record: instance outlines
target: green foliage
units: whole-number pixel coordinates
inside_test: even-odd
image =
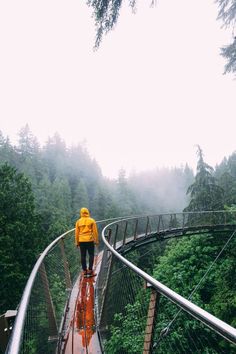
[[[164,254],[157,256],[157,250],[153,249],[153,255],[148,255],[154,262],[153,277],[186,298],[191,297],[191,301],[233,326],[235,326],[236,301],[235,294],[235,267],[236,237],[231,242],[214,265],[212,264],[231,234],[209,234],[207,235],[197,235],[170,240],[167,246],[163,248]],[[162,295],[158,310],[157,320],[155,325],[154,342],[159,343],[153,353],[172,353],[169,348],[181,348],[181,352],[189,352],[214,353],[218,352],[231,353],[231,345],[218,337],[209,329],[182,311],[176,316],[178,308]],[[144,318],[139,316],[142,308],[142,314],[146,314],[149,301],[148,291],[144,294],[141,288],[136,294],[135,301],[125,306],[122,311],[115,315],[111,327],[111,334],[106,343],[107,353],[142,353],[145,327]],[[129,259],[137,264],[143,263],[142,254],[144,250],[140,249],[127,255]],[[161,333],[170,323],[175,318],[175,320],[169,329],[170,331],[166,339],[159,341]],[[207,270],[212,266],[210,272]],[[202,339],[197,341],[196,337]]]
[[[163,254],[166,246],[166,241],[161,241],[163,242],[157,242],[143,246],[131,252],[128,252],[125,256],[129,261],[144,271],[149,274],[152,274],[155,264],[158,264],[160,258]]]
[[[193,173],[188,167],[171,169],[155,170],[145,175],[137,174],[127,178],[124,170],[121,170],[117,180],[109,180],[102,177],[100,168],[95,161],[91,159],[83,143],[68,149],[63,141],[57,134],[48,140],[45,146],[40,148],[35,137],[31,134],[28,125],[20,130],[18,146],[12,147],[9,140],[0,135],[0,163],[8,162],[29,177],[35,198],[37,211],[41,215],[45,242],[51,241],[54,230],[54,223],[56,233],[64,231],[65,227],[71,227],[79,216],[79,211],[82,205],[88,207],[96,220],[128,215],[152,213],[174,210],[178,211],[186,205],[186,189],[193,177]],[[170,196],[167,201],[166,196]]]
[[[36,340],[35,338],[31,338],[31,339],[26,340],[25,345],[25,352],[27,352],[29,354],[35,354],[36,348],[37,347],[36,344]]]
[[[66,295],[64,289],[65,289],[65,285],[62,282],[61,278],[58,274],[54,273],[55,274],[51,274],[51,278],[50,281],[51,285],[50,290],[54,305],[54,307],[57,319],[58,319],[58,325],[60,325],[60,321],[62,317],[64,308],[65,306],[66,299]]]
[[[34,198],[31,190],[31,186],[28,180],[23,174],[17,173],[15,169],[6,164],[0,168],[0,264],[1,274],[0,297],[0,314],[6,310],[15,308],[19,300],[27,278],[36,259],[36,256],[42,243],[40,237],[40,224],[35,212]]]
[[[78,182],[76,187],[75,189],[74,196],[72,200],[72,201],[73,221],[75,222],[78,218],[80,214],[80,209],[83,207],[89,208],[89,200],[87,187],[85,182],[83,178],[81,178]]]
[[[10,141],[0,133],[0,167],[7,162],[15,172],[11,177],[15,180],[14,174],[19,174],[26,183],[23,189],[23,181],[19,188],[17,182],[9,183],[9,191],[7,195],[2,192],[1,197],[7,201],[1,204],[2,212],[0,216],[2,228],[6,228],[1,234],[1,258],[0,262],[3,266],[3,288],[8,282],[12,289],[12,303],[8,298],[8,286],[3,291],[1,312],[5,311],[10,307],[15,307],[19,300],[27,277],[38,255],[53,239],[74,226],[76,220],[79,216],[79,211],[82,206],[88,207],[93,217],[98,220],[124,215],[141,214],[156,210],[158,195],[153,196],[152,190],[145,193],[145,202],[142,193],[144,187],[142,177],[137,175],[135,176],[138,188],[134,189],[134,180],[126,177],[125,172],[121,170],[118,180],[109,180],[102,177],[100,169],[95,160],[91,159],[84,144],[77,145],[68,149],[58,134],[49,139],[44,147],[40,147],[36,139],[32,134],[27,124],[19,133],[19,140],[16,146],[11,145]],[[10,216],[18,214],[14,222]],[[148,200],[152,201],[152,207],[148,207]],[[161,184],[158,178],[154,187]],[[184,188],[180,188],[183,196],[185,193]],[[181,171],[178,184],[182,181]],[[166,179],[170,171],[166,171],[165,177]],[[9,211],[9,217],[3,216]],[[10,169],[6,174],[11,175]],[[159,192],[164,188],[160,187]],[[32,238],[37,239],[36,243]],[[17,250],[13,246],[17,245]],[[14,236],[14,245],[12,241]]]
[[[102,40],[103,36],[114,28],[118,20],[123,2],[122,0],[87,0],[87,4],[93,9],[93,17],[95,21],[96,31],[96,37],[95,48],[98,48]],[[219,6],[218,19],[222,20],[226,28],[232,24],[234,26],[236,18],[236,0],[216,0]],[[222,56],[226,58],[227,62],[225,69],[225,73],[230,72],[236,73],[236,37],[234,36],[233,42],[230,44],[222,48],[221,51]],[[129,0],[129,5],[135,13],[136,10],[136,0]],[[154,0],[150,0],[150,4],[152,5],[156,2]]]
[[[154,277],[181,295],[187,298],[195,291],[190,300],[210,312],[217,317],[232,325],[235,325],[235,280],[233,275],[235,268],[235,259],[233,255],[235,251],[236,243],[236,238],[232,240],[229,246],[214,265],[209,273],[204,277],[208,269],[211,265],[229,237],[229,234],[225,235],[212,235],[199,235],[189,238],[185,237],[179,241],[175,240],[169,243],[164,256],[160,258],[160,263],[156,265],[154,272]],[[169,313],[169,318],[174,318],[177,309],[171,309],[167,303],[162,313]],[[183,336],[187,327],[192,328],[191,319],[189,319],[181,322]],[[214,336],[209,338],[209,350],[214,347]],[[229,344],[223,343],[222,345],[229,350]],[[198,331],[203,333],[201,328],[199,327]],[[171,333],[170,340],[174,338]]]
[[[236,13],[236,1],[234,0],[217,0],[217,2],[219,6],[219,13],[218,18],[221,19],[226,27],[230,26],[232,23],[233,27],[235,25]],[[236,73],[236,37],[234,36],[233,42],[230,44],[222,48],[221,52],[222,56],[226,58],[227,62],[226,66],[225,67],[225,73],[230,72]]]
[[[56,135],[48,140],[46,146],[40,148],[26,125],[21,131],[18,146],[14,147],[0,133],[0,164],[1,168],[0,183],[0,263],[2,275],[0,287],[0,314],[10,308],[15,308],[20,299],[24,285],[39,252],[57,236],[73,227],[82,206],[87,206],[96,220],[125,215],[153,213],[167,211],[179,211],[187,205],[186,189],[193,181],[193,172],[188,166],[172,169],[161,169],[128,177],[122,169],[117,180],[109,180],[102,177],[100,169],[96,162],[90,158],[83,144],[68,149],[60,137]],[[148,250],[138,250],[129,256],[137,265],[151,273],[155,266],[156,277],[161,277],[182,294],[189,294],[200,278],[212,258],[218,250],[219,245],[210,235],[206,243],[203,237],[196,236],[190,243],[185,239],[183,245],[176,243],[167,247],[163,259],[159,254],[165,250],[165,244],[148,246],[154,250],[149,255]],[[236,159],[234,154],[214,171],[204,162],[200,151],[198,168],[194,187],[190,188],[190,196],[201,210],[206,207],[212,209],[219,208],[224,204],[235,204]],[[120,290],[121,295],[117,298],[115,307],[111,303],[111,310],[108,314],[112,320],[114,313],[119,313],[113,328],[109,344],[119,350],[118,339],[123,338],[123,352],[132,353],[140,351],[143,333],[137,321],[135,311],[141,306],[148,306],[148,299],[142,298],[142,292],[138,292],[123,314],[120,314],[124,305],[130,302],[128,290],[130,285],[127,281],[127,270],[123,269],[116,277],[117,285],[124,284]],[[232,269],[235,269],[233,255],[236,249],[232,245],[232,255],[228,251],[228,257],[210,277],[210,282],[199,289],[198,293],[194,295],[194,300],[200,304],[204,302],[206,307],[221,318],[236,323],[233,315],[235,300],[232,295],[236,288],[232,281],[234,277]],[[55,310],[59,313],[63,306],[63,290],[62,282],[57,274],[50,278],[52,293],[60,307]],[[73,241],[67,250],[69,257],[76,257]],[[42,316],[41,328],[46,332],[45,316]],[[138,331],[137,343],[132,344],[132,337],[137,336]],[[221,274],[223,274],[224,289],[221,289]],[[73,279],[78,269],[71,269]],[[172,316],[176,311],[170,309],[166,311]],[[161,327],[167,322],[165,317],[160,322]],[[114,287],[113,298],[117,295],[117,288]],[[134,284],[139,286],[141,281],[140,277]],[[133,327],[129,324],[129,318],[134,322]],[[121,330],[119,326],[123,321],[125,325]],[[228,180],[223,173],[223,170],[228,173]],[[222,189],[224,189],[224,199],[222,199]],[[181,334],[175,333],[176,339]],[[186,285],[183,292],[183,281]],[[10,163],[14,168],[4,163]],[[28,342],[33,347],[34,343]],[[186,326],[191,324],[187,321]]]
[[[234,22],[236,15],[236,1],[234,0],[217,0],[217,2],[219,5],[219,15],[218,17],[224,21],[225,25],[229,25],[230,23]]]
[[[144,212],[143,211],[140,207],[135,192],[131,190],[130,186],[126,177],[126,173],[125,172],[122,168],[119,172],[119,174],[117,182],[117,199],[118,205],[120,210],[119,215],[127,215],[127,216],[140,214]]]
[[[214,171],[212,167],[205,163],[203,159],[203,154],[201,149],[198,145],[198,149],[197,151],[199,159],[198,158],[197,171],[194,183],[190,185],[186,193],[189,194],[191,199],[188,207],[186,207],[184,211],[204,211],[223,210],[223,189],[219,186],[217,181],[213,174]]]
[[[232,72],[235,73],[236,71],[236,59],[235,61],[236,53],[236,37],[235,37],[232,43],[222,48],[221,49],[221,55],[227,60],[227,64],[225,65],[225,69],[224,74]]]
[[[209,265],[209,262],[213,260],[217,250],[217,245],[214,245],[213,236],[207,235],[197,235],[190,238],[184,237],[179,240],[171,240],[166,248],[165,255],[160,258],[160,262],[154,267],[154,277],[185,297],[188,297],[198,283],[202,276],[205,272]],[[214,290],[212,287],[211,289],[212,293]]]
[[[132,354],[141,353],[143,348],[146,319],[144,318],[141,320],[139,315],[142,310],[142,304],[137,300],[134,305],[128,304],[125,308],[123,313],[116,314],[114,318],[114,322],[111,328],[111,332],[112,334],[105,344],[105,351],[108,353],[120,354],[121,353],[128,353]]]
[[[224,159],[216,168],[215,174],[218,179],[219,183],[219,184],[224,191],[224,204],[229,206],[235,204],[236,204],[236,154],[235,152],[231,155],[230,155],[228,159],[224,158]]]
[[[116,23],[119,16],[120,9],[122,4],[122,0],[117,0],[113,1],[109,0],[101,0],[103,1],[95,0],[87,0],[87,4],[93,8],[93,15],[97,29],[97,33],[96,42],[95,46],[98,47],[101,41],[104,34],[108,32],[113,28]],[[134,4],[136,0],[132,0],[129,4]]]

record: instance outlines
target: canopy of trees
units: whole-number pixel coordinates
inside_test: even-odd
[[[18,143],[15,147],[0,132],[0,264],[1,272],[0,299],[0,313],[16,308],[20,300],[25,283],[38,255],[53,239],[67,230],[73,228],[82,206],[88,207],[96,220],[119,216],[167,212],[179,212],[184,209],[197,211],[235,208],[236,172],[236,153],[225,159],[214,169],[205,163],[201,147],[197,148],[198,160],[196,176],[189,167],[156,169],[126,177],[125,171],[121,170],[117,180],[111,180],[104,178],[96,161],[92,159],[82,144],[68,148],[58,134],[50,138],[42,148],[27,126],[20,130]],[[179,291],[178,279],[172,276],[176,270],[180,268],[187,289],[191,290],[201,275],[190,272],[198,269],[200,262],[204,270],[225,241],[224,236],[217,241],[210,237],[199,237],[184,239],[177,244],[173,242],[166,248],[162,247],[163,255],[149,257],[148,268],[156,277]],[[205,303],[218,316],[234,324],[235,319],[232,315],[233,301],[232,296],[235,285],[233,273],[235,267],[233,254],[235,239],[219,267],[211,276],[214,292],[205,284],[198,296],[199,304]],[[224,273],[224,288],[221,287],[220,275]],[[132,338],[132,327],[126,330]]]
[[[0,268],[1,272],[0,293],[0,312],[9,308],[15,308],[20,298],[27,278],[29,274],[43,243],[41,239],[42,236],[40,222],[35,211],[34,199],[30,184],[27,177],[20,173],[17,173],[15,169],[4,163],[0,169]]]
[[[205,211],[222,210],[224,206],[223,203],[223,190],[218,184],[216,179],[213,175],[213,168],[204,162],[203,158],[203,154],[201,149],[198,145],[198,151],[197,151],[199,159],[197,166],[197,171],[194,183],[188,187],[187,194],[190,194],[191,200],[189,206],[184,211]]]
[[[226,27],[233,26],[233,31],[234,29],[236,18],[236,1],[234,0],[216,0],[219,5],[219,19],[223,20],[223,24],[224,23]],[[233,42],[230,44],[222,48],[222,55],[227,59],[227,63],[225,67],[225,72],[236,72],[236,34],[234,34]]]
[[[0,264],[3,271],[3,276],[0,289],[0,296],[1,300],[0,313],[16,307],[27,278],[39,253],[57,236],[74,227],[81,207],[89,208],[93,217],[98,220],[119,216],[145,214],[172,211],[179,211],[187,205],[186,190],[187,186],[193,181],[193,172],[187,166],[178,168],[158,170],[126,177],[125,171],[121,170],[117,180],[110,180],[102,176],[101,170],[96,161],[90,157],[83,144],[68,148],[60,136],[56,134],[48,140],[42,148],[27,125],[20,130],[18,142],[15,147],[0,131],[0,166],[2,172],[0,178],[1,191],[0,195],[1,213],[1,228],[0,232],[1,256]],[[8,296],[10,287],[15,291],[11,298]],[[7,190],[3,188],[7,185]],[[16,286],[12,286],[14,281]]]
[[[236,309],[235,294],[236,288],[235,275],[236,259],[236,242],[235,232],[196,235],[170,240],[165,247],[148,254],[147,258],[142,257],[144,249],[131,253],[138,261],[139,257],[143,262],[137,262],[139,267],[144,269],[156,279],[186,298],[191,298],[191,301],[232,326],[236,326]],[[216,337],[202,327],[195,321],[180,311],[162,296],[161,302],[158,307],[158,317],[154,332],[154,343],[158,343],[158,347],[152,352],[157,353],[173,353],[173,348],[184,353],[234,353],[235,349],[230,343]],[[190,211],[217,210],[225,203],[224,207],[229,210],[236,210],[234,203],[235,194],[230,197],[236,180],[235,172],[236,162],[236,153],[232,154],[227,161],[227,158],[217,167],[216,172],[204,162],[202,150],[198,145],[198,162],[196,175],[194,181],[189,187],[187,191],[190,195],[190,201],[185,210]],[[143,349],[144,334],[136,329],[143,319],[137,316],[141,308],[147,308],[149,297],[144,298],[144,302],[140,304],[140,299],[144,290],[140,289],[135,295],[135,301],[127,304],[123,313],[115,313],[106,345],[111,353],[141,353]],[[166,341],[162,339],[161,332],[170,325]],[[196,332],[197,338],[201,338],[200,342],[194,340]]]
[[[95,47],[99,47],[100,44],[104,35],[112,29],[113,29],[118,20],[120,12],[122,6],[124,1],[120,0],[112,1],[114,0],[87,0],[87,4],[93,8],[93,15],[97,31]],[[232,25],[234,29],[236,18],[236,0],[216,0],[217,4],[218,2],[219,10],[218,19],[220,19],[227,28]],[[224,46],[221,50],[221,54],[226,58],[227,62],[225,66],[225,72],[236,72],[236,35],[235,35],[231,44]],[[135,9],[137,1],[135,0],[129,0],[128,3],[135,13]],[[155,3],[155,0],[150,0],[149,2],[152,7]]]

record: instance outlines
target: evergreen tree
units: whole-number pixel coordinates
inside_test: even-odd
[[[219,5],[219,13],[218,18],[222,20],[227,28],[229,26],[232,24],[235,26],[236,14],[236,1],[234,0],[217,0],[217,1]],[[234,36],[232,43],[222,48],[222,53],[221,51],[222,56],[226,58],[227,62],[226,66],[225,67],[225,73],[230,72],[236,73],[236,36]]]
[[[91,209],[93,212],[95,219],[100,220],[102,220],[119,216],[119,212],[120,212],[116,202],[114,200],[110,191],[106,186],[101,184],[102,185],[98,185],[95,191],[94,195],[90,204],[91,205]]]
[[[81,178],[78,183],[73,196],[72,195],[73,207],[72,205],[73,214],[72,218],[73,224],[74,224],[76,220],[80,217],[80,209],[83,207],[85,207],[89,209],[89,200],[88,196],[87,187],[83,178]]]
[[[16,156],[16,152],[12,146],[8,137],[6,139],[3,135],[1,131],[0,132],[0,164],[5,164],[3,163],[8,162],[11,166],[15,165],[15,163],[17,158]]]
[[[44,244],[45,248],[49,243],[49,240],[48,231],[54,219],[54,215],[53,212],[54,210],[51,197],[52,195],[52,185],[47,175],[45,175],[40,181],[37,187],[36,194],[36,203],[37,209],[40,214],[42,219],[41,221],[41,225],[43,230],[44,240]]]
[[[224,192],[224,204],[228,206],[230,206],[236,204],[236,153],[234,152],[228,159],[224,158],[222,162],[216,167],[216,171],[215,175],[217,176],[219,183],[219,185],[223,188]]]
[[[95,22],[97,29],[96,43],[96,47],[98,47],[102,39],[103,35],[110,31],[113,28],[117,21],[119,16],[120,9],[122,4],[122,0],[115,1],[109,0],[88,0],[87,2],[89,6],[93,7],[93,14],[95,21]],[[130,0],[129,2],[133,9],[136,2],[136,0]]]
[[[128,216],[136,214],[138,214],[140,210],[139,206],[137,202],[135,194],[131,189],[129,186],[128,181],[126,177],[126,173],[124,169],[120,169],[117,182],[117,200],[120,211],[120,215]]]
[[[0,169],[0,267],[1,271],[0,294],[0,314],[9,309],[15,309],[20,299],[26,280],[29,275],[42,244],[40,237],[41,230],[39,225],[39,221],[35,211],[34,199],[29,181],[23,174],[17,173],[15,169],[5,163]]]
[[[68,151],[68,156],[67,160],[70,167],[67,172],[67,175],[73,192],[74,192],[78,182],[80,178],[83,178],[85,183],[87,187],[88,193],[92,192],[90,187],[100,181],[102,177],[101,170],[96,161],[90,158],[86,148],[86,144],[81,143],[76,146],[72,146]]]
[[[39,144],[36,137],[32,133],[29,128],[28,124],[20,130],[18,144],[16,148],[16,151],[18,155],[15,165],[19,171],[27,175],[30,179],[34,191],[37,187],[38,182],[42,179],[43,174],[45,174],[45,167],[42,162],[42,158]]]
[[[63,178],[59,178],[57,177],[54,181],[52,185],[52,198],[51,202],[55,209],[55,214],[57,218],[60,218],[62,225],[69,226],[71,218],[71,212],[72,214],[71,205],[72,204],[71,197],[71,192],[67,179]]]
[[[193,182],[194,178],[193,170],[187,165],[189,164],[186,164],[184,168],[183,175],[184,173],[184,184],[186,191],[187,189],[187,187]]]
[[[191,296],[191,301],[232,326],[235,326],[235,312],[236,308],[235,297],[235,257],[236,237],[232,238],[230,243],[213,266],[212,264],[216,257],[229,239],[231,232],[227,234],[207,234],[170,240],[164,249],[164,253],[160,257],[156,248],[153,257],[153,263],[149,273],[156,279],[187,299]],[[215,333],[204,327],[197,321],[186,315],[184,311],[178,313],[178,308],[163,296],[160,300],[153,338],[160,345],[152,352],[165,354],[173,352],[173,348],[180,348],[181,353],[197,352],[212,353],[233,353],[230,343],[220,339]],[[135,301],[127,305],[121,312],[116,314],[110,327],[111,331],[106,343],[107,351],[113,353],[142,353],[144,336],[141,331],[145,328],[146,318],[138,316],[140,308],[147,308],[150,296],[143,297],[142,304],[140,300],[143,289],[135,293]],[[160,341],[160,333],[172,322],[167,340]],[[138,266],[145,271],[144,259],[140,258]],[[126,258],[130,259],[135,258],[135,251],[127,254]],[[194,342],[190,339],[196,336],[201,340]],[[213,267],[207,275],[210,265]],[[145,252],[142,247],[139,253]],[[133,339],[137,337],[135,345]]]
[[[27,125],[22,128],[21,127],[19,134],[18,147],[17,149],[21,156],[22,155],[23,157],[30,156],[34,156],[35,153],[39,151],[39,144],[36,138],[36,137],[33,136],[32,132],[31,132],[28,124],[25,124]]]
[[[99,47],[100,44],[104,35],[113,29],[116,24],[118,20],[123,0],[112,1],[114,0],[88,0],[87,4],[92,7],[93,11],[93,15],[97,32],[96,37],[95,47]],[[216,0],[219,6],[218,19],[222,20],[225,26],[225,27],[234,26],[236,18],[236,0]],[[225,73],[230,72],[236,72],[236,36],[234,36],[232,43],[222,48],[221,53],[226,59],[227,63],[225,67]],[[135,13],[137,0],[129,0],[129,5]],[[150,5],[153,6],[155,2],[154,0],[150,0]]]
[[[229,156],[228,161],[228,168],[230,173],[236,181],[236,152],[235,152]]]
[[[43,194],[41,198],[41,208],[44,206],[44,209],[40,209],[41,214],[42,212],[44,224],[43,224],[46,234],[47,244],[49,244],[53,239],[61,234],[70,228],[71,224],[71,212],[72,214],[71,205],[71,191],[69,187],[68,181],[64,178],[56,177],[52,184],[48,179],[44,179],[43,190],[42,189]]]
[[[219,178],[219,184],[224,191],[224,205],[226,205],[230,206],[234,204],[236,204],[236,181],[229,172],[224,172]]]
[[[218,185],[217,181],[213,175],[213,168],[204,162],[203,154],[201,149],[199,145],[197,150],[198,158],[197,171],[194,183],[190,185],[186,193],[189,194],[191,199],[189,205],[183,211],[205,211],[222,210],[224,205],[223,204],[223,192],[222,188]]]
[[[53,135],[55,136],[49,138],[42,152],[42,156],[47,169],[50,181],[53,182],[56,178],[57,177],[63,177],[66,173],[67,165],[66,152],[67,152],[65,143],[58,134]]]

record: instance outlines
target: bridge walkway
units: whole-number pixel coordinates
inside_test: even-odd
[[[116,313],[120,315],[117,325],[121,331],[119,353],[134,351],[138,353],[149,353],[155,348],[155,352],[163,346],[163,353],[184,353],[211,352],[216,347],[216,352],[227,354],[235,352],[236,336],[235,328],[220,320],[158,281],[136,265],[142,265],[142,252],[138,252],[143,246],[150,249],[145,253],[156,257],[155,242],[158,250],[169,238],[178,238],[184,235],[195,237],[198,233],[202,240],[204,234],[214,234],[221,241],[219,255],[236,233],[236,213],[222,211],[166,214],[121,218],[99,222],[103,243],[102,251],[95,259],[97,277],[93,279],[83,279],[80,274],[80,259],[78,250],[73,246],[74,229],[69,230],[52,241],[39,257],[28,279],[17,313],[6,354],[34,353],[45,354],[102,353],[101,347],[108,353],[114,352],[113,343],[108,343]],[[162,326],[159,320],[151,329],[147,326],[148,292],[144,287],[144,280],[158,296],[158,311],[151,316],[155,322],[155,317],[162,318]],[[125,341],[124,322],[125,318],[130,321],[129,331],[130,341]],[[176,317],[174,332],[166,332],[166,323],[169,328]],[[207,342],[205,345],[199,332],[204,333]],[[151,338],[147,342],[147,335],[151,334]],[[196,330],[196,339],[192,340]],[[130,343],[132,348],[126,348]],[[150,349],[145,349],[147,343]],[[171,351],[165,350],[171,346]],[[134,344],[139,347],[136,351]],[[179,316],[180,311],[183,317]]]
[[[97,329],[95,311],[95,291],[97,283],[97,276],[99,272],[101,263],[102,253],[99,253],[99,255],[95,256],[94,268],[96,276],[91,278],[84,278],[81,272],[72,290],[68,306],[68,310],[64,327],[64,336],[62,339],[62,343],[60,353],[63,354],[98,354],[102,353]]]

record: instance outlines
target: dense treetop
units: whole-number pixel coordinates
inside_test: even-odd
[[[234,30],[236,18],[236,0],[217,0],[216,2],[218,3],[219,7],[219,19],[221,19],[226,27],[233,26],[233,33],[234,37],[232,43],[222,48],[222,55],[226,58],[227,62],[227,63],[225,67],[225,72],[236,72],[236,34],[234,34]]]
[[[184,209],[189,210],[213,210],[233,207],[236,203],[236,153],[225,159],[214,169],[204,162],[202,150],[198,147],[198,162],[196,176],[187,165],[173,168],[156,168],[152,171],[133,174],[127,178],[125,171],[121,170],[117,179],[111,180],[104,177],[98,164],[89,154],[82,144],[76,146],[68,147],[58,134],[50,138],[42,148],[30,131],[29,127],[25,126],[20,130],[18,144],[12,145],[9,138],[0,133],[0,246],[1,252],[0,263],[4,287],[0,287],[0,313],[16,307],[28,276],[40,252],[55,238],[66,231],[74,227],[81,207],[87,207],[94,218],[98,220],[120,216],[155,214],[167,212],[180,212]],[[7,295],[12,287],[13,278],[17,285],[11,298]]]
[[[95,47],[99,47],[103,37],[106,33],[113,29],[118,20],[121,8],[124,2],[123,0],[87,0],[87,4],[93,8],[93,15],[97,31]],[[233,26],[233,31],[235,26],[236,16],[236,0],[216,0],[219,10],[218,19],[221,20],[226,27]],[[236,35],[235,35],[231,44],[224,46],[221,50],[221,54],[226,58],[227,62],[225,66],[225,72],[236,72]],[[137,0],[128,0],[128,4],[134,11],[136,6]],[[150,5],[152,6],[157,2],[154,0],[150,0]]]
[[[0,265],[3,272],[0,290],[0,314],[9,309],[16,307],[28,276],[40,252],[55,238],[66,231],[74,227],[81,207],[88,207],[94,219],[99,220],[118,216],[154,213],[170,210],[178,210],[186,205],[185,189],[189,180],[193,178],[193,174],[190,169],[177,168],[157,171],[145,176],[134,175],[127,179],[125,171],[121,170],[118,179],[112,181],[102,176],[100,166],[91,157],[82,143],[68,148],[65,143],[58,134],[48,138],[46,143],[42,148],[27,125],[20,130],[17,145],[12,145],[9,139],[0,132],[0,236],[1,255]],[[174,195],[179,195],[177,199],[170,199],[165,203],[164,197],[169,187]],[[6,295],[14,288],[15,292],[12,297]],[[16,288],[12,285],[15,278]]]

